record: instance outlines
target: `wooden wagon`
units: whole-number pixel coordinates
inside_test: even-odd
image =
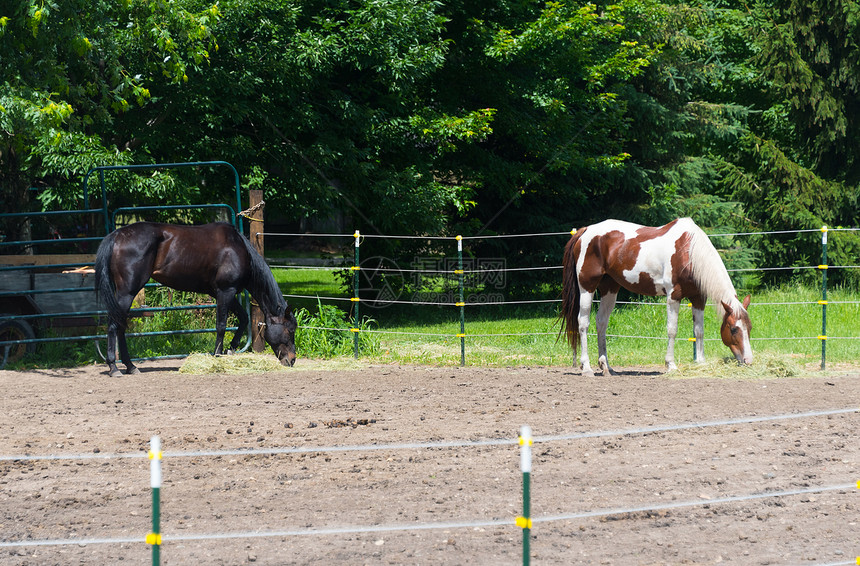
[[[98,298],[94,288],[94,273],[91,267],[96,257],[92,254],[56,254],[52,255],[0,255],[0,267],[11,268],[0,271],[0,341],[32,340],[49,329],[58,334],[76,332],[85,327],[95,327],[98,323]],[[36,342],[10,345],[8,354],[0,350],[0,363],[19,360],[25,353],[35,351]],[[85,264],[85,267],[71,268],[70,265]]]

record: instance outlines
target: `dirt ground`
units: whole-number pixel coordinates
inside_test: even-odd
[[[110,379],[103,366],[24,372],[0,371],[0,565],[150,564],[151,549],[142,541],[151,528],[148,447],[152,434],[164,440],[161,564],[522,564],[522,532],[513,521],[523,511],[519,445],[480,441],[515,441],[521,425],[530,424],[535,435],[532,498],[532,564],[853,564],[860,551],[858,412],[648,432],[644,428],[859,407],[860,373],[852,369],[778,380],[670,379],[655,369],[629,369],[619,376],[584,378],[569,369],[385,366],[331,367],[303,359],[294,368],[275,373],[247,375],[191,375],[178,372],[181,359],[141,363],[142,375]],[[180,455],[188,452],[288,448],[308,450],[270,455]],[[12,546],[9,542],[84,539],[84,544]],[[829,487],[834,489],[774,497],[744,498],[751,495]],[[9,459],[21,455],[74,457],[60,460]],[[448,442],[467,446],[414,446]],[[334,450],[364,446],[378,449]]]

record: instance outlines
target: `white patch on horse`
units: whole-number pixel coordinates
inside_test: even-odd
[[[678,228],[677,223],[664,235],[659,238],[645,240],[640,243],[640,250],[634,267],[630,270],[624,270],[623,275],[628,282],[635,285],[640,283],[643,273],[648,275],[651,279],[658,295],[669,295],[674,287],[674,276],[671,259],[675,253],[677,240],[684,235],[685,230]],[[625,236],[629,239],[635,238],[639,235],[634,231],[632,235]],[[671,243],[668,246],[666,240]]]
[[[743,346],[743,352],[741,361],[748,364],[752,362],[752,353],[749,332],[748,334],[747,329],[740,318],[733,324],[738,330],[743,338],[742,342]]]
[[[624,271],[624,279],[635,285],[641,283],[643,274],[648,275],[653,283],[658,295],[668,295],[673,288],[672,257],[675,252],[675,243],[682,234],[672,235],[671,229],[666,235],[672,245],[670,249],[664,241],[653,239],[640,242],[639,247],[639,254],[636,259],[636,263],[633,268]]]

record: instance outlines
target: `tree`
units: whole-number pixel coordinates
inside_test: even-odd
[[[790,119],[801,139],[808,166],[825,178],[857,185],[860,181],[860,73],[860,3],[855,0],[839,0],[835,2],[789,0],[777,3],[758,3],[753,12],[759,33],[757,64],[788,105]]]
[[[199,0],[111,2],[12,3],[0,9],[0,197],[10,211],[67,204],[80,195],[80,177],[93,165],[223,159],[237,166],[245,183],[265,188],[268,217],[290,222],[343,210],[363,232],[465,235],[560,231],[610,216],[654,224],[685,214],[714,230],[771,230],[857,224],[860,162],[857,158],[858,64],[857,1],[745,5],[737,0],[710,0],[696,4],[627,1],[590,3],[562,0],[541,4],[504,0],[333,0],[222,1],[215,5]],[[114,197],[183,202],[225,201],[225,186],[213,172],[118,177],[112,186]],[[491,257],[515,257],[524,265],[557,264],[560,242],[493,242],[470,251]],[[816,248],[808,243],[767,238],[756,248],[760,262],[807,262]],[[737,241],[720,244],[741,265],[751,265],[755,255]],[[859,250],[848,235],[833,251],[837,259]],[[416,253],[418,248],[402,243],[398,253]],[[43,188],[35,202],[29,187]]]
[[[752,100],[757,112],[751,116],[749,129],[726,155],[724,185],[735,199],[742,201],[749,219],[760,230],[818,229],[822,226],[856,226],[860,218],[858,191],[860,176],[857,127],[860,120],[860,48],[856,41],[860,27],[860,3],[849,1],[831,3],[790,1],[774,4],[758,2],[746,17],[755,42],[748,63],[764,96]],[[762,261],[774,266],[810,266],[820,262],[820,239],[803,234],[767,236],[759,245]],[[832,239],[829,252],[831,263],[852,264],[860,251],[860,238],[847,232]],[[830,275],[836,282],[860,282],[860,278],[850,270],[841,270]]]
[[[451,212],[465,206],[467,187],[441,183],[435,174],[438,155],[454,150],[456,140],[482,139],[489,130],[490,115],[481,109],[467,108],[450,113],[438,113],[426,89],[428,79],[446,59],[447,44],[440,35],[445,21],[437,12],[439,3],[423,0],[389,0],[374,2],[300,2],[283,0],[265,3],[232,0],[219,4],[223,17],[214,31],[220,47],[196,85],[161,103],[161,114],[171,113],[159,126],[163,138],[150,141],[160,154],[226,159],[245,171],[257,165],[264,174],[269,215],[291,221],[342,209],[368,232],[404,233],[443,232]],[[189,132],[188,124],[201,125]]]
[[[9,211],[23,211],[44,205],[79,207],[81,177],[91,166],[145,162],[148,158],[146,148],[136,136],[138,124],[130,116],[188,80],[188,74],[203,65],[214,42],[208,26],[219,16],[215,6],[193,13],[179,5],[166,5],[161,2],[83,2],[74,0],[56,3],[8,2],[0,15],[0,155],[0,197]],[[171,185],[157,177],[138,182],[130,191],[162,191]],[[40,203],[33,202],[27,190],[31,187],[41,188]],[[6,225],[2,229],[16,235],[22,225]]]
[[[638,202],[643,188],[629,162],[628,148],[630,117],[627,112],[630,94],[629,83],[653,62],[660,50],[638,39],[630,25],[640,7],[630,2],[599,6],[569,2],[550,2],[536,14],[517,14],[510,23],[488,21],[484,15],[463,14],[472,24],[471,34],[483,40],[482,52],[458,53],[452,59],[464,66],[454,71],[468,83],[450,93],[455,97],[463,91],[478,106],[496,108],[493,135],[472,152],[464,153],[457,166],[469,174],[482,189],[481,198],[473,216],[477,229],[506,231],[561,226],[569,228],[578,218],[558,214],[564,210],[611,207],[621,201]],[[494,5],[483,8],[492,14]],[[477,162],[473,167],[466,160]]]

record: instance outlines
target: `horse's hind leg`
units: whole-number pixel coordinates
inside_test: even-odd
[[[587,341],[587,333],[590,322],[590,314],[594,293],[586,291],[580,287],[580,307],[578,319],[578,327],[580,338],[580,346],[581,350],[580,357],[580,362],[581,372],[583,376],[593,376],[594,373],[589,360]]]
[[[127,346],[125,329],[124,325],[112,320],[108,322],[106,361],[109,367],[109,375],[112,377],[122,377],[122,372],[116,367],[116,354],[118,346],[121,359],[126,367],[126,374],[132,375],[140,373],[138,368],[132,363]],[[122,298],[118,298],[118,302],[127,314],[131,304],[131,298],[127,301]]]
[[[599,359],[598,363],[604,375],[617,375],[610,367],[608,363],[606,338],[609,318],[616,302],[617,296],[617,290],[614,292],[601,293],[600,305],[596,314],[596,321]]]
[[[112,377],[121,377],[122,373],[116,366],[117,331],[119,325],[112,321],[108,322],[107,335],[107,349],[105,357],[109,368],[109,375]]]
[[[139,289],[132,293],[124,294],[117,298],[119,304],[125,314],[125,324],[119,325],[116,330],[117,341],[120,357],[126,368],[125,374],[129,375],[135,375],[140,373],[139,369],[132,363],[127,344],[126,335],[126,326],[128,319],[128,314],[131,308],[134,298],[139,291]]]
[[[127,344],[125,328],[118,328],[117,334],[118,344],[120,356],[126,368],[126,375],[135,375],[140,373],[140,370],[132,363]]]

